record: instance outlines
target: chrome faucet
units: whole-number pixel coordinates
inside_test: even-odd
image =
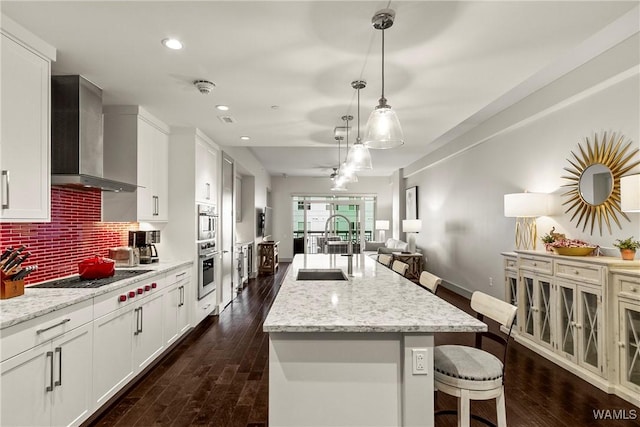
[[[346,255],[342,255],[348,257],[348,275],[352,276],[353,272],[353,255],[352,236],[351,223],[347,217],[341,214],[332,214],[327,220],[325,224],[324,239],[324,243],[328,251],[328,227],[331,219],[339,217],[343,218],[347,222],[348,226],[348,246],[347,244],[348,252]]]

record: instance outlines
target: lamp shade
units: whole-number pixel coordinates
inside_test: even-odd
[[[504,195],[504,217],[535,217],[547,215],[549,214],[549,195],[544,193],[533,193],[526,192],[522,193],[514,193]]]
[[[354,170],[359,171],[363,170],[372,169],[371,156],[368,149],[365,145],[360,142],[356,142],[350,149],[348,153],[346,163],[352,166]]]
[[[421,231],[422,225],[422,221],[418,219],[406,219],[402,221],[402,224],[403,232],[408,233],[417,233]]]
[[[387,220],[376,220],[375,223],[375,228],[378,230],[389,230],[389,221]]]
[[[640,174],[622,176],[620,179],[621,203],[621,210],[625,212],[640,212]]]
[[[376,107],[369,117],[366,127],[366,134],[363,141],[366,146],[372,149],[388,149],[397,147],[404,144],[404,139],[402,130],[398,119],[396,113],[392,110],[390,106]]]

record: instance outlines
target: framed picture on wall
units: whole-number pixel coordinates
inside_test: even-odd
[[[418,219],[418,206],[417,199],[418,195],[417,190],[417,186],[406,189],[405,200],[406,206],[406,210],[405,214],[407,219]]]

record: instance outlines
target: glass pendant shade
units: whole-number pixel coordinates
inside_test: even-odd
[[[377,107],[371,114],[366,125],[366,134],[364,140],[364,144],[371,149],[388,149],[398,147],[404,144],[404,139],[402,130],[397,116],[390,106],[385,104]]]
[[[340,175],[345,183],[351,183],[358,182],[358,179],[353,168],[345,162],[341,165],[340,171]]]
[[[351,166],[355,171],[359,171],[363,170],[372,169],[372,165],[370,153],[368,148],[360,141],[357,141],[351,148],[348,153],[347,158],[347,164]]]
[[[347,191],[345,184],[344,178],[338,174],[333,181],[332,188],[331,186],[331,191]]]

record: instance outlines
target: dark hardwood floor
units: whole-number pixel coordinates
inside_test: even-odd
[[[249,285],[219,317],[208,318],[191,332],[175,349],[89,425],[96,426],[187,426],[264,427],[268,425],[268,338],[262,331],[262,325],[288,266],[281,262],[278,274],[251,280]],[[512,341],[509,348],[506,378],[507,421],[510,427],[640,426],[640,420],[595,420],[594,410],[625,410],[628,415],[636,414],[640,418],[640,409],[613,395],[608,395],[520,345]],[[473,344],[472,334],[447,333],[436,335],[436,344],[455,343]],[[496,422],[494,400],[482,402],[472,402],[471,411]],[[469,301],[441,287],[437,295],[470,313]],[[436,409],[455,409],[456,401],[453,397],[437,394]],[[445,415],[436,418],[436,426],[456,426],[456,416]],[[472,420],[472,426],[481,425]]]

